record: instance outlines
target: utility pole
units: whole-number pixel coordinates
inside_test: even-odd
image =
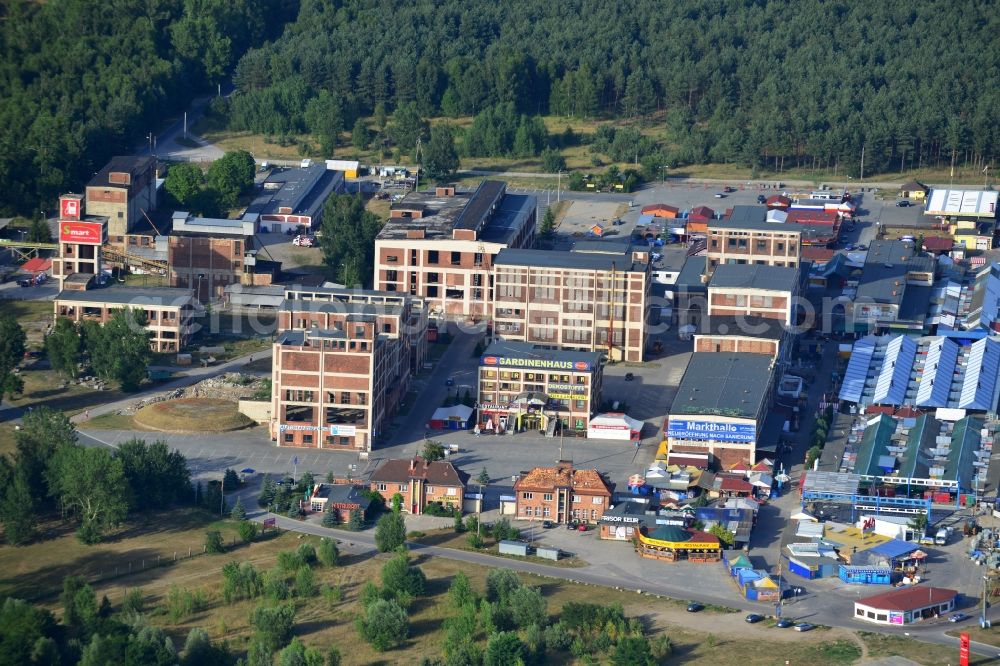
[[[863,144],[861,155],[860,164],[860,182],[863,183],[864,177],[864,161],[866,144]]]
[[[185,111],[184,114],[183,124],[183,128],[184,138],[186,139],[188,138],[187,133],[187,111]]]
[[[220,516],[224,515],[224,505],[225,507],[224,498],[224,492],[225,474],[224,472],[220,489]]]
[[[557,173],[557,204],[561,199],[561,169]]]

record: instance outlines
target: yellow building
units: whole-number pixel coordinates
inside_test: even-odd
[[[674,525],[663,525],[651,530],[645,527],[639,530],[636,540],[636,551],[641,557],[666,561],[718,562],[721,558],[721,545],[719,539],[713,535],[705,532],[685,529]]]

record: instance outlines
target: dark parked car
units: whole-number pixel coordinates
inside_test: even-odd
[[[912,203],[908,200],[904,199],[896,202],[896,207],[909,207]]]
[[[547,529],[553,528],[555,524],[551,521],[547,520],[543,520],[541,524],[542,528]]]
[[[633,381],[634,379],[634,373],[629,372],[625,374],[625,381]]]
[[[794,622],[792,620],[785,618],[781,618],[783,619],[778,620],[775,626],[778,628],[788,628],[793,626]]]
[[[751,613],[745,616],[745,621],[748,623],[756,623],[761,622],[764,618],[764,616],[759,614]]]
[[[21,287],[29,287],[33,285],[33,280],[30,278],[25,278],[18,280],[17,284]]]
[[[687,612],[699,612],[704,609],[704,604],[693,602],[687,605]]]
[[[757,203],[760,204],[765,204],[767,199],[764,195],[758,195],[757,198]]]

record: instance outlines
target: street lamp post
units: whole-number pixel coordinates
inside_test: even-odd
[[[557,204],[561,199],[561,176],[562,170],[557,170]]]

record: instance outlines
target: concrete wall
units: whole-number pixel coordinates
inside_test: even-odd
[[[271,419],[272,411],[270,400],[261,400],[240,399],[238,402],[238,411],[259,424],[269,423]]]

